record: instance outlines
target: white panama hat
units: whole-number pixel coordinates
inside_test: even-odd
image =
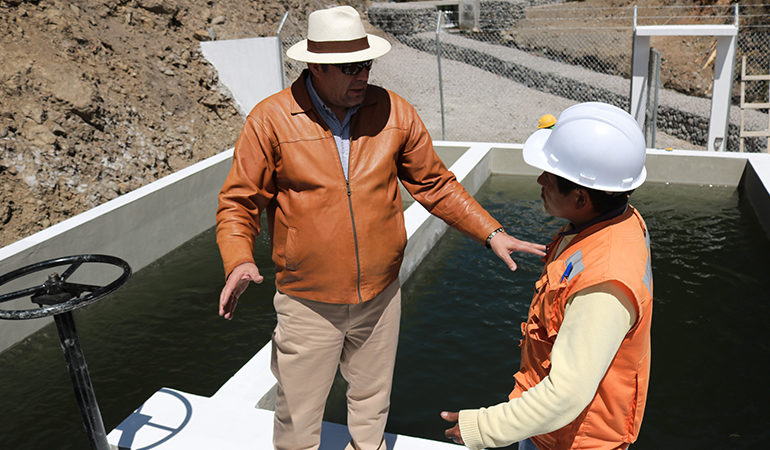
[[[365,32],[363,24],[357,11],[350,6],[340,6],[316,11],[310,14],[308,20],[308,33],[307,38],[290,47],[286,53],[289,58],[302,62],[328,64],[350,63],[370,60],[382,56],[390,50],[391,46],[387,40]]]

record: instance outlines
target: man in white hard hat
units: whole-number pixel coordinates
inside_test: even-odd
[[[260,212],[267,210],[277,291],[273,300],[278,317],[273,339],[271,368],[278,381],[274,428],[274,448],[291,450],[319,448],[324,405],[338,367],[347,381],[348,427],[352,440],[347,448],[384,449],[384,431],[387,418],[400,319],[400,290],[398,276],[407,240],[398,180],[425,208],[476,241],[488,245],[512,270],[517,267],[509,255],[515,250],[543,255],[544,246],[515,240],[463,188],[434,152],[429,134],[412,106],[394,93],[367,83],[373,60],[391,49],[386,40],[366,33],[358,13],[348,5],[316,11],[308,17],[308,38],[289,48],[286,56],[309,65],[292,86],[260,102],[249,114],[234,150],[233,165],[220,194],[217,215],[217,240],[228,279],[220,295],[219,314],[231,319],[238,299],[249,283],[263,281],[252,255],[255,237],[260,231]]]
[[[524,161],[544,171],[538,178],[545,211],[568,221],[548,246],[543,272],[536,285],[527,321],[522,324],[522,352],[520,369],[515,375],[515,386],[507,402],[486,408],[440,413],[445,420],[459,423],[445,432],[446,436],[473,449],[505,446],[518,441],[520,449],[625,448],[635,441],[639,432],[645,407],[650,367],[650,329],[652,310],[652,278],[648,230],[639,212],[628,204],[628,195],[646,179],[644,138],[635,120],[626,112],[608,104],[592,102],[575,105],[563,111],[553,129],[541,129],[531,135],[524,145]]]

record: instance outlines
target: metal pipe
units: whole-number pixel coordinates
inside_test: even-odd
[[[652,54],[652,58],[654,61],[654,68],[653,85],[651,110],[652,115],[651,120],[651,143],[648,143],[649,147],[655,147],[656,133],[658,113],[659,96],[660,84],[661,56],[660,52],[653,48],[651,50]]]
[[[441,125],[442,135],[441,139],[445,141],[445,120],[444,103],[443,86],[441,64],[440,28],[441,26],[442,13],[440,9],[437,16],[436,37],[437,68],[438,66],[438,76],[440,95],[441,121]]]
[[[55,321],[65,359],[71,378],[77,401],[79,405],[84,425],[92,450],[110,450],[102,417],[98,406],[85,359],[77,332],[72,312],[68,311],[54,316]]]
[[[284,64],[283,51],[283,47],[281,35],[282,29],[289,14],[290,10],[287,10],[284,15],[279,25],[277,32],[277,42],[278,48],[279,60],[281,71],[281,84],[282,88],[286,88],[286,81]]]

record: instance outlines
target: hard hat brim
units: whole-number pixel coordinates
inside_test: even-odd
[[[546,156],[543,150],[546,142],[553,131],[552,129],[539,129],[530,135],[526,141],[523,148],[523,158],[526,163],[531,166],[549,172],[553,172],[554,168],[549,164]]]

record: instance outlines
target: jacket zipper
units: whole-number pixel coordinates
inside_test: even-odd
[[[352,201],[351,196],[351,192],[349,180],[346,177],[346,188],[351,218],[353,232],[355,251],[356,256],[357,274],[357,292],[359,303],[362,303],[361,288],[361,278],[360,259],[355,222],[353,211]]]
[[[357,279],[356,288],[358,299],[358,304],[363,303],[361,292],[361,277],[360,258],[357,235],[353,210],[350,185],[348,177],[350,173],[349,171],[350,167],[349,161],[350,159],[350,153],[352,153],[352,138],[351,140],[351,148],[349,149],[348,170],[348,176],[345,175],[344,167],[342,169],[342,161],[337,148],[334,149],[340,164],[342,171],[343,178],[345,179],[346,189],[352,225],[356,258]],[[334,137],[329,128],[329,133]],[[353,124],[352,122],[350,125],[352,130]]]

